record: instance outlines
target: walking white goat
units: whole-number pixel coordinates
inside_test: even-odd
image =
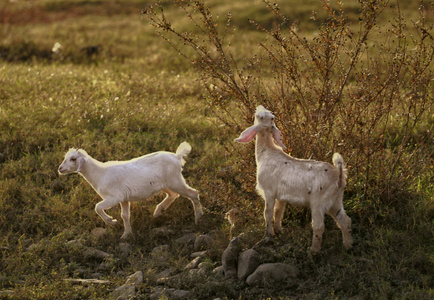
[[[101,162],[93,158],[81,149],[71,149],[66,153],[65,158],[58,170],[60,175],[75,173],[81,174],[100,196],[104,200],[95,205],[95,210],[105,223],[112,226],[117,225],[117,220],[106,214],[105,210],[110,208],[117,204],[121,205],[121,216],[124,222],[124,232],[121,238],[125,238],[131,233],[130,216],[130,202],[144,200],[162,191],[167,194],[166,198],[157,206],[154,212],[154,217],[158,217],[180,195],[189,198],[193,203],[196,225],[203,213],[198,192],[187,185],[182,175],[182,167],[185,163],[184,158],[191,152],[191,146],[186,142],[182,142],[175,153],[160,151],[126,161],[117,161]]]
[[[344,246],[349,249],[352,245],[351,228],[351,220],[346,214],[343,207],[343,195],[346,182],[346,171],[342,156],[336,152],[333,156],[333,165],[319,161],[296,159],[283,152],[282,148],[287,148],[283,145],[281,132],[274,123],[274,115],[262,106],[257,106],[254,125],[246,129],[235,142],[249,143],[256,135],[257,190],[265,201],[264,217],[266,224],[266,236],[273,236],[272,220],[274,211],[274,232],[280,234],[282,219],[287,201],[294,205],[301,205],[310,207],[312,215],[313,238],[311,251],[320,252],[324,228],[324,217],[325,213],[329,214],[336,222],[342,233]]]

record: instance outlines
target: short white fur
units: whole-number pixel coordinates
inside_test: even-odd
[[[158,217],[164,210],[168,208],[179,195],[189,198],[193,204],[196,224],[203,214],[202,207],[199,201],[199,195],[198,191],[188,186],[182,175],[182,167],[184,163],[184,158],[191,152],[191,146],[186,142],[182,142],[175,153],[160,151],[126,161],[117,161],[101,162],[93,158],[82,149],[71,149],[67,152],[63,161],[58,170],[61,175],[79,172],[101,197],[104,200],[96,204],[95,210],[105,223],[113,227],[118,222],[104,211],[120,203],[121,209],[121,214],[124,224],[124,232],[121,238],[126,238],[132,231],[130,223],[130,202],[144,200],[162,191],[166,193],[166,198],[155,208],[154,217]]]
[[[283,146],[281,133],[274,123],[274,115],[262,106],[257,106],[254,125],[244,130],[235,142],[248,143],[256,137],[257,191],[265,200],[264,216],[266,224],[266,236],[271,236],[275,233],[281,233],[281,225],[286,203],[310,207],[312,214],[313,237],[312,242],[312,252],[320,252],[325,224],[324,226],[324,214],[329,214],[336,222],[342,233],[344,246],[349,249],[352,245],[351,228],[351,220],[346,214],[343,207],[343,196],[347,173],[342,156],[336,152],[333,156],[333,165],[323,162],[293,158],[282,150]]]

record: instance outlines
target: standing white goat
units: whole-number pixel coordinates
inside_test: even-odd
[[[83,176],[103,200],[95,205],[95,210],[105,223],[112,226],[117,225],[117,220],[106,214],[105,210],[110,208],[117,204],[121,205],[121,216],[124,222],[124,232],[121,238],[125,238],[131,233],[130,216],[130,202],[144,200],[162,191],[167,194],[166,198],[157,206],[154,212],[154,217],[159,216],[180,195],[189,198],[193,203],[196,225],[203,213],[198,192],[187,185],[182,175],[182,167],[185,163],[184,158],[191,152],[191,146],[186,142],[182,142],[175,153],[160,151],[126,161],[117,161],[101,162],[93,158],[81,149],[71,149],[66,153],[65,158],[58,170],[61,175],[72,173],[78,173]]]
[[[313,238],[311,251],[320,252],[324,227],[324,217],[325,213],[329,214],[336,222],[342,233],[344,246],[349,249],[352,245],[351,228],[351,220],[345,213],[342,200],[346,181],[346,171],[342,156],[336,152],[333,156],[333,165],[319,161],[296,159],[283,152],[282,148],[287,148],[283,145],[281,133],[274,123],[274,115],[262,106],[257,106],[254,125],[246,129],[235,142],[249,143],[256,135],[257,190],[265,201],[264,217],[266,222],[266,236],[273,236],[272,220],[274,211],[274,233],[281,233],[281,223],[287,201],[294,205],[301,205],[310,207],[312,215]]]

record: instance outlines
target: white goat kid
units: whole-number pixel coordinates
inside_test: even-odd
[[[247,143],[256,138],[257,190],[265,201],[264,217],[266,222],[266,236],[273,236],[273,230],[272,222],[274,212],[274,233],[281,233],[281,225],[286,203],[310,207],[312,215],[313,238],[312,243],[312,252],[320,252],[324,227],[324,217],[325,213],[329,214],[336,222],[342,233],[344,246],[349,249],[352,245],[351,228],[351,220],[346,214],[343,207],[343,195],[346,182],[346,171],[342,156],[336,152],[333,156],[333,165],[319,161],[296,159],[283,152],[282,148],[287,148],[283,145],[281,133],[274,123],[274,115],[262,106],[257,106],[254,125],[242,132],[236,142]]]
[[[175,153],[160,151],[126,161],[117,161],[101,162],[93,158],[81,149],[70,149],[66,154],[64,160],[58,170],[61,175],[76,173],[81,174],[100,196],[104,200],[95,205],[95,210],[105,223],[112,226],[117,225],[117,221],[104,212],[119,203],[121,208],[121,214],[124,224],[124,232],[121,238],[125,238],[131,233],[130,216],[130,202],[144,200],[162,191],[167,194],[166,198],[157,206],[154,212],[154,217],[158,217],[164,210],[168,208],[179,195],[189,198],[193,204],[196,224],[203,214],[202,207],[199,201],[199,193],[187,185],[182,175],[182,167],[185,163],[184,158],[191,152],[191,146],[186,142],[182,142]]]

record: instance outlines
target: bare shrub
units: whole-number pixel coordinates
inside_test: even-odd
[[[278,4],[262,1],[279,21],[267,27],[251,19],[250,23],[267,36],[269,40],[259,43],[261,51],[234,55],[237,51],[231,45],[236,36],[236,28],[232,25],[232,16],[229,12],[224,20],[214,16],[202,0],[185,1],[173,0],[173,4],[183,10],[194,27],[188,31],[177,31],[165,14],[167,4],[156,3],[143,11],[159,34],[181,54],[191,61],[201,72],[201,79],[208,92],[207,99],[215,114],[227,125],[234,128],[234,134],[249,123],[256,106],[262,104],[273,111],[284,136],[284,141],[294,156],[319,160],[330,160],[330,156],[336,151],[342,153],[348,163],[350,173],[348,187],[351,198],[353,210],[365,210],[370,208],[363,200],[369,199],[390,205],[398,199],[398,193],[413,183],[418,173],[427,171],[433,162],[432,128],[433,86],[433,25],[425,17],[430,8],[420,6],[419,20],[405,20],[398,4],[392,8],[388,0],[360,1],[358,19],[351,22],[341,2],[337,1],[337,7],[333,8],[329,1],[321,1],[325,17],[318,19],[318,13],[312,13],[312,19],[318,23],[319,29],[312,37],[304,36],[302,30],[281,13]],[[386,12],[395,16],[387,22],[380,22],[380,16]],[[241,151],[234,144],[226,146],[233,150]],[[245,186],[251,189],[252,175]],[[248,156],[248,165],[252,166],[252,157]]]

